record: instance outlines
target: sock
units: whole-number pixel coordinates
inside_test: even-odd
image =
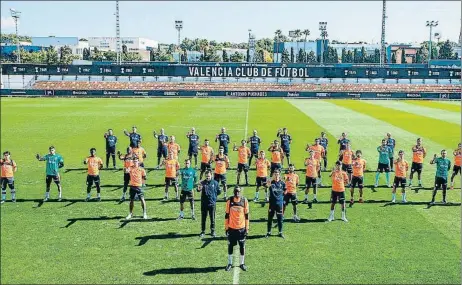
[[[385,173],[387,185],[389,185],[390,181],[390,173],[388,172],[386,173]]]
[[[422,183],[420,179],[418,181],[420,186]]]
[[[168,192],[165,193],[165,198],[169,199],[168,198]]]
[[[191,216],[195,216],[194,211],[194,209],[191,209]]]
[[[232,264],[233,255],[231,254],[229,254],[228,257],[228,264]]]
[[[184,212],[182,211],[180,211],[180,217],[184,217]]]
[[[87,198],[90,198],[90,193],[87,193]]]
[[[306,199],[304,200],[308,200],[308,194],[305,194],[304,198]]]
[[[143,215],[146,215],[147,213],[145,208],[143,211]]]
[[[345,210],[342,210],[342,218],[345,218],[345,214],[346,214]]]
[[[395,200],[396,198],[396,193],[392,193],[392,200]]]
[[[315,194],[313,196],[315,200],[317,198],[317,194]]]
[[[97,198],[100,198],[100,193],[97,193]]]
[[[259,192],[256,192],[255,194],[255,198],[258,199],[259,199]]]
[[[452,180],[451,185],[452,186],[454,186],[454,182]]]
[[[62,196],[62,192],[60,191],[58,196],[61,200]]]
[[[375,181],[375,185],[378,185],[379,177],[380,173],[378,171],[376,174]]]
[[[265,198],[268,198],[268,192],[265,192]]]
[[[45,197],[48,198],[49,198],[49,194],[50,196],[49,192],[46,192]]]
[[[6,192],[4,193],[3,191],[1,196],[2,200],[6,200]]]
[[[245,256],[244,255],[240,255],[240,263],[241,265],[244,264],[244,258]]]
[[[334,210],[331,210],[330,214],[333,218],[334,216]]]
[[[402,200],[406,200],[406,193],[402,193]]]
[[[11,190],[12,200],[15,200],[16,198],[16,194],[15,189],[13,189]]]

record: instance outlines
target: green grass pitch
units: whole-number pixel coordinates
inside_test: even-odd
[[[292,223],[292,206],[288,205],[284,227],[286,240],[274,237],[265,240],[267,207],[250,202],[250,228],[246,260],[249,271],[233,270],[224,272],[227,259],[227,244],[224,238],[224,203],[220,201],[217,207],[217,228],[220,239],[199,239],[200,220],[191,221],[187,202],[185,212],[187,219],[178,222],[179,202],[161,202],[164,187],[148,187],[163,182],[163,171],[149,171],[146,194],[148,216],[153,220],[124,222],[124,218],[128,213],[128,201],[120,205],[122,171],[102,170],[102,202],[84,202],[86,171],[64,171],[85,166],[81,163],[91,147],[96,147],[98,156],[104,157],[104,132],[112,127],[119,139],[118,149],[124,151],[129,141],[121,132],[135,124],[143,137],[143,145],[147,152],[146,168],[156,166],[156,142],[151,133],[164,127],[169,135],[173,134],[183,149],[180,162],[186,157],[187,147],[186,131],[194,125],[201,139],[213,139],[222,126],[226,127],[233,142],[237,143],[257,128],[266,149],[280,127],[286,126],[293,138],[292,159],[299,169],[306,154],[303,148],[323,131],[329,133],[329,168],[333,165],[337,151],[336,139],[344,131],[348,132],[354,149],[361,149],[371,171],[376,168],[378,159],[376,148],[386,133],[390,131],[397,141],[397,149],[405,149],[407,161],[411,161],[411,146],[419,136],[429,151],[423,171],[423,187],[432,187],[435,170],[429,162],[434,153],[446,148],[452,161],[452,152],[460,141],[461,126],[454,117],[460,117],[460,105],[424,102],[401,102],[399,106],[360,101],[330,100],[230,99],[24,99],[1,98],[1,151],[10,150],[20,169],[15,176],[18,202],[1,204],[1,284],[38,283],[54,284],[165,283],[243,283],[260,283],[395,284],[460,284],[461,231],[460,205],[426,207],[432,191],[408,191],[408,201],[416,203],[388,205],[392,189],[380,186],[375,193],[369,188],[365,188],[366,203],[347,208],[348,224],[339,220],[329,223],[322,222],[329,216],[329,188],[319,189],[318,197],[323,203],[314,204],[311,210],[304,204],[298,204],[301,223]],[[45,192],[45,165],[34,158],[36,153],[45,154],[51,144],[65,159],[65,167],[61,170],[64,202],[56,202],[57,188],[52,184],[51,202],[39,203]],[[460,175],[456,180],[456,190],[448,191],[448,202],[460,203]],[[255,189],[245,186],[244,196],[253,200]],[[367,173],[365,184],[373,184],[374,173]],[[237,165],[237,155],[234,151],[230,156],[232,167]],[[227,176],[231,184],[235,184],[235,173],[231,170]],[[135,203],[135,216],[141,216],[141,204]],[[324,184],[330,185],[327,173],[323,173]],[[199,204],[196,200],[196,216],[200,217]],[[403,111],[403,104],[409,104],[409,112]],[[255,173],[251,171],[250,180],[254,184]],[[304,184],[304,172],[298,172],[299,176]],[[340,209],[337,205],[336,218],[340,218]],[[436,119],[444,111],[444,120]],[[379,184],[385,185],[384,174]],[[436,201],[442,201],[440,191]],[[304,198],[300,189],[299,200]]]

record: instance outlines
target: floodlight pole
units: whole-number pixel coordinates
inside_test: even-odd
[[[325,38],[327,34],[327,22],[319,22],[319,29],[321,32],[321,39],[322,37],[321,44],[321,50],[320,61],[320,65],[323,65],[323,56],[324,50],[323,52],[324,46],[324,44]]]
[[[178,62],[180,65],[181,61],[181,50],[180,46],[181,42],[181,30],[183,27],[183,21],[179,20],[176,20],[175,23],[175,27],[178,32],[178,50],[179,48],[178,55]]]
[[[117,60],[117,64],[121,64],[122,60],[121,49],[120,27],[119,10],[119,1],[116,1],[116,14],[115,12],[116,20],[116,46]]]
[[[21,63],[20,52],[20,44],[18,32],[18,21],[20,18],[21,12],[17,11],[14,9],[10,9],[10,12],[13,19],[14,19],[16,32],[16,36],[17,54],[17,62],[18,64]]]
[[[428,67],[430,67],[430,63],[432,55],[432,28],[438,26],[438,21],[426,21],[426,26],[430,28],[429,45],[428,63]]]

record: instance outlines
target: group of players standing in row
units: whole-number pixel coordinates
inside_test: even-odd
[[[191,210],[191,218],[195,221],[194,198],[194,189],[201,193],[201,237],[205,237],[206,221],[209,215],[212,238],[216,237],[215,228],[216,203],[222,187],[226,203],[225,212],[225,231],[228,238],[228,264],[224,270],[229,271],[232,266],[233,247],[238,244],[240,248],[240,268],[246,272],[247,268],[244,263],[245,249],[245,242],[249,229],[249,208],[247,199],[243,198],[240,183],[242,171],[244,173],[245,185],[249,185],[248,174],[252,159],[255,158],[256,176],[256,189],[254,201],[258,202],[261,186],[265,191],[265,202],[269,203],[266,237],[270,237],[274,215],[277,217],[278,236],[284,238],[283,231],[284,213],[289,202],[293,205],[293,220],[296,222],[300,220],[297,214],[297,189],[299,185],[299,178],[290,159],[290,146],[293,141],[286,128],[278,130],[277,137],[281,140],[274,140],[267,150],[271,153],[271,162],[265,156],[265,151],[259,149],[262,142],[255,129],[249,140],[242,140],[239,148],[234,144],[232,150],[238,152],[237,179],[232,196],[227,200],[227,171],[230,167],[230,161],[228,157],[230,138],[224,127],[214,140],[219,143],[218,154],[215,154],[208,139],[204,139],[204,145],[199,146],[199,137],[193,128],[185,135],[189,140],[188,157],[185,161],[184,168],[180,167],[178,159],[181,149],[174,136],[168,137],[162,128],[159,135],[154,131],[153,135],[158,140],[157,157],[157,168],[165,167],[165,193],[164,200],[168,200],[169,186],[175,187],[176,199],[180,199],[180,211],[179,220],[184,219],[184,203],[189,199]],[[111,129],[103,135],[106,141],[106,168],[109,168],[110,157],[116,169],[116,155],[124,164],[124,181],[121,201],[126,200],[126,193],[129,187],[129,215],[125,218],[130,220],[133,216],[134,201],[140,199],[143,211],[143,218],[147,220],[146,205],[143,188],[146,182],[146,171],[144,167],[146,152],[141,145],[142,139],[134,125],[131,134],[124,129],[124,134],[130,138],[130,145],[124,155],[116,150],[117,138]],[[350,188],[350,208],[354,203],[354,193],[356,186],[359,190],[359,203],[363,202],[364,173],[366,169],[366,160],[363,159],[361,150],[353,151],[346,132],[337,141],[340,147],[338,159],[329,175],[332,180],[331,209],[328,221],[334,220],[334,211],[337,201],[341,204],[343,221],[347,222],[345,207],[345,188]],[[426,150],[423,146],[420,137],[412,148],[413,156],[409,181],[407,185],[407,174],[410,164],[404,159],[404,150],[399,150],[397,160],[393,158],[396,142],[389,133],[378,148],[379,158],[374,187],[378,187],[379,175],[385,171],[387,186],[392,188],[392,202],[395,203],[397,187],[402,187],[402,203],[406,202],[406,186],[410,186],[415,172],[418,176],[418,185],[422,188],[421,177]],[[310,152],[304,163],[306,169],[304,202],[311,208],[313,203],[317,202],[317,188],[321,185],[321,171],[327,168],[328,139],[323,131],[313,145],[307,145],[305,150]],[[51,181],[55,182],[58,188],[58,201],[62,201],[62,189],[59,171],[64,165],[63,157],[51,146],[47,155],[36,155],[37,160],[46,162],[46,191],[44,202],[49,200]],[[436,164],[436,175],[431,204],[435,202],[436,190],[443,189],[443,203],[446,203],[447,178],[451,165],[446,150],[442,150],[440,158],[435,154],[429,164]],[[95,183],[97,194],[97,200],[101,201],[99,172],[103,167],[103,160],[96,156],[96,148],[90,148],[90,155],[82,162],[88,166],[86,202],[91,199],[91,188]],[[16,162],[10,158],[10,151],[5,151],[1,160],[1,176],[2,204],[6,199],[6,190],[7,184],[11,190],[12,201],[16,202],[16,193],[14,185],[14,174],[17,170]],[[462,143],[454,152],[454,164],[451,181],[452,190],[455,176],[461,173],[462,153]],[[201,155],[199,183],[196,174],[199,153]],[[285,157],[288,165],[286,173],[281,175]],[[390,185],[390,170],[395,172],[393,186]],[[313,187],[313,199],[309,201],[309,189]],[[216,165],[212,179],[212,163]],[[177,184],[180,176],[182,185]],[[191,166],[194,157],[195,168]],[[246,144],[250,141],[250,149]]]

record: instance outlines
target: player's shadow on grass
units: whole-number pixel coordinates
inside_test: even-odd
[[[153,235],[138,237],[136,237],[135,240],[139,240],[139,242],[138,246],[141,246],[147,243],[150,239],[157,240],[172,239],[185,238],[194,237],[198,237],[198,235],[196,234],[184,234],[176,233],[170,232],[172,233],[164,234]]]
[[[415,202],[409,201],[405,203],[403,203],[400,201],[395,202],[395,203],[388,201],[382,206],[380,207],[385,207],[399,205],[427,205],[430,203],[426,202]]]
[[[425,206],[424,210],[425,209],[430,209],[430,208],[435,206],[440,207],[440,206],[445,207],[450,206],[448,207],[453,206],[461,206],[461,203],[453,203],[449,202],[444,204],[442,203],[436,203],[432,204],[428,203],[426,208]]]
[[[133,218],[129,220],[120,220],[121,224],[119,227],[119,229],[125,227],[127,224],[132,223],[140,223],[153,222],[157,222],[172,221],[177,219],[175,218],[156,218],[144,219],[140,218],[140,219]]]
[[[216,272],[219,270],[224,270],[223,266],[219,267],[206,267],[200,268],[190,267],[170,268],[153,270],[153,271],[144,272],[143,275],[146,276],[153,276],[160,275],[165,274],[163,275],[180,274],[188,274],[209,273]]]
[[[124,217],[119,216],[111,217],[105,216],[100,216],[100,217],[82,218],[71,218],[66,220],[69,222],[66,226],[60,228],[67,228],[69,227],[78,221],[101,221],[114,220],[118,220]]]
[[[307,219],[303,218],[299,220],[301,221],[296,222],[292,220],[294,219],[289,218],[285,218],[284,221],[284,223],[288,223],[286,222],[293,223],[319,223],[324,222],[328,219]],[[267,223],[267,218],[261,218],[259,219],[255,219],[249,221],[252,223]],[[273,224],[275,224],[275,222],[277,226],[277,220],[273,220]]]
[[[204,242],[200,248],[197,249],[202,249],[204,248],[214,241],[220,241],[227,240],[227,237],[225,236],[220,236],[213,238],[214,237],[207,238],[203,238],[202,241]],[[265,235],[252,235],[246,237],[246,240],[260,239],[265,237]]]

